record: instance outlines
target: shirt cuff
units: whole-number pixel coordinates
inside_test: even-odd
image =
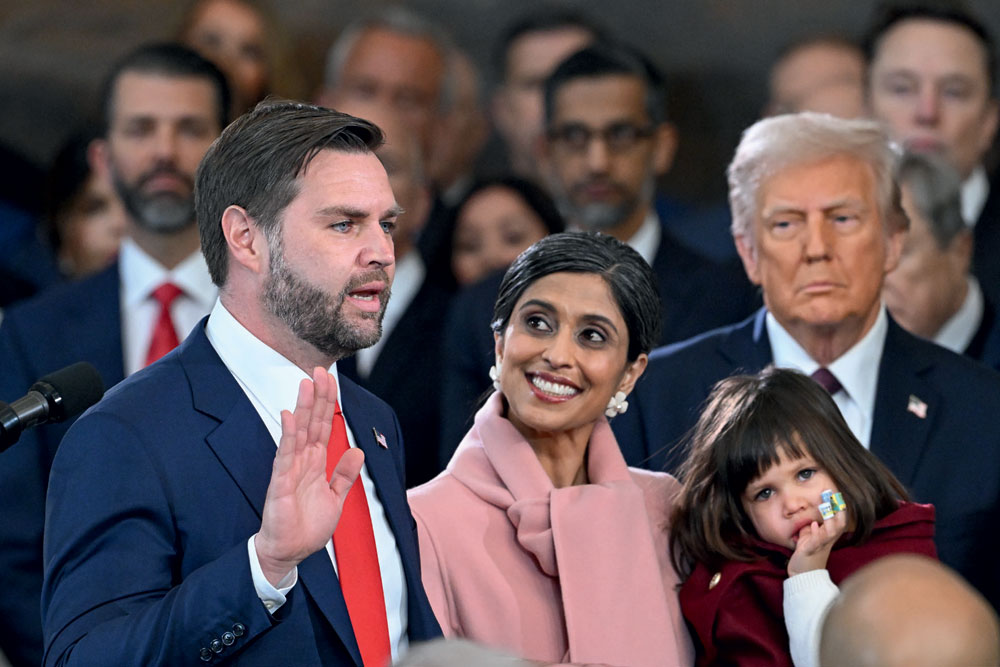
[[[297,567],[292,569],[279,583],[277,587],[273,586],[263,574],[255,548],[255,535],[248,540],[248,551],[253,582],[258,596],[269,613],[273,614],[285,603],[287,594],[297,582]]]

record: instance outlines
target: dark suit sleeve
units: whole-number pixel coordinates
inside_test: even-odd
[[[201,664],[201,651],[228,632],[233,633],[231,645],[217,645],[220,651],[213,661],[234,655],[276,623],[259,600],[252,582],[246,541],[221,549],[217,557],[190,571],[185,571],[186,526],[199,519],[180,515],[169,499],[175,479],[162,470],[162,461],[148,455],[141,431],[106,412],[96,411],[82,417],[68,433],[54,461],[48,499],[42,608],[46,648],[45,665],[96,665]]]
[[[42,538],[45,494],[51,457],[58,439],[50,445],[48,436],[61,436],[64,429],[60,425],[27,430],[18,441],[0,456],[0,492],[2,499],[0,528],[0,647],[14,665],[38,665],[42,656],[42,641],[39,605],[42,575]],[[28,360],[26,344],[15,315],[8,317],[0,328],[0,400],[11,402],[24,395],[38,376]]]

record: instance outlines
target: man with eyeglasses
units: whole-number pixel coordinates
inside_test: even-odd
[[[546,81],[544,89],[545,136],[540,146],[541,168],[570,227],[603,232],[630,244],[651,264],[658,277],[663,310],[663,343],[673,342],[720,325],[727,320],[751,313],[757,297],[736,262],[718,265],[680,245],[662,224],[654,208],[657,179],[670,168],[677,143],[676,129],[666,120],[663,79],[643,55],[618,44],[598,43],[584,48],[564,60]]]

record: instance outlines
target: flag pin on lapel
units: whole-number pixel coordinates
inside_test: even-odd
[[[384,449],[388,449],[386,438],[383,434],[379,432],[373,427],[372,429],[376,442],[380,447]]]
[[[927,404],[915,395],[909,395],[907,410],[916,416],[921,419],[925,419],[927,415]]]

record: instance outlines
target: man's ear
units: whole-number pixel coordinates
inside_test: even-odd
[[[230,205],[223,213],[221,222],[222,232],[234,262],[257,274],[265,274],[269,265],[269,251],[266,238],[263,233],[244,208],[236,205]]]
[[[663,122],[655,128],[653,137],[654,143],[653,166],[655,175],[661,176],[671,169],[676,154],[678,143],[678,134],[675,126],[669,123]]]
[[[490,101],[490,114],[493,124],[497,128],[504,134],[511,134],[516,120],[510,101],[510,94],[505,84],[501,84],[494,93]]]
[[[886,242],[886,255],[884,263],[884,275],[892,271],[898,266],[902,253],[904,242],[909,231],[904,228],[896,228],[887,235]]]
[[[754,249],[746,237],[742,235],[734,236],[735,245],[749,280],[755,285],[760,285],[761,283],[755,247]]]
[[[108,142],[102,138],[95,138],[88,144],[86,154],[88,165],[91,170],[110,183],[111,181],[110,174],[109,157],[108,153],[109,149]]]
[[[984,153],[990,149],[997,134],[998,124],[1000,124],[1000,102],[996,99],[990,99],[987,103],[987,108],[982,121],[979,127],[979,143],[980,153]]]

